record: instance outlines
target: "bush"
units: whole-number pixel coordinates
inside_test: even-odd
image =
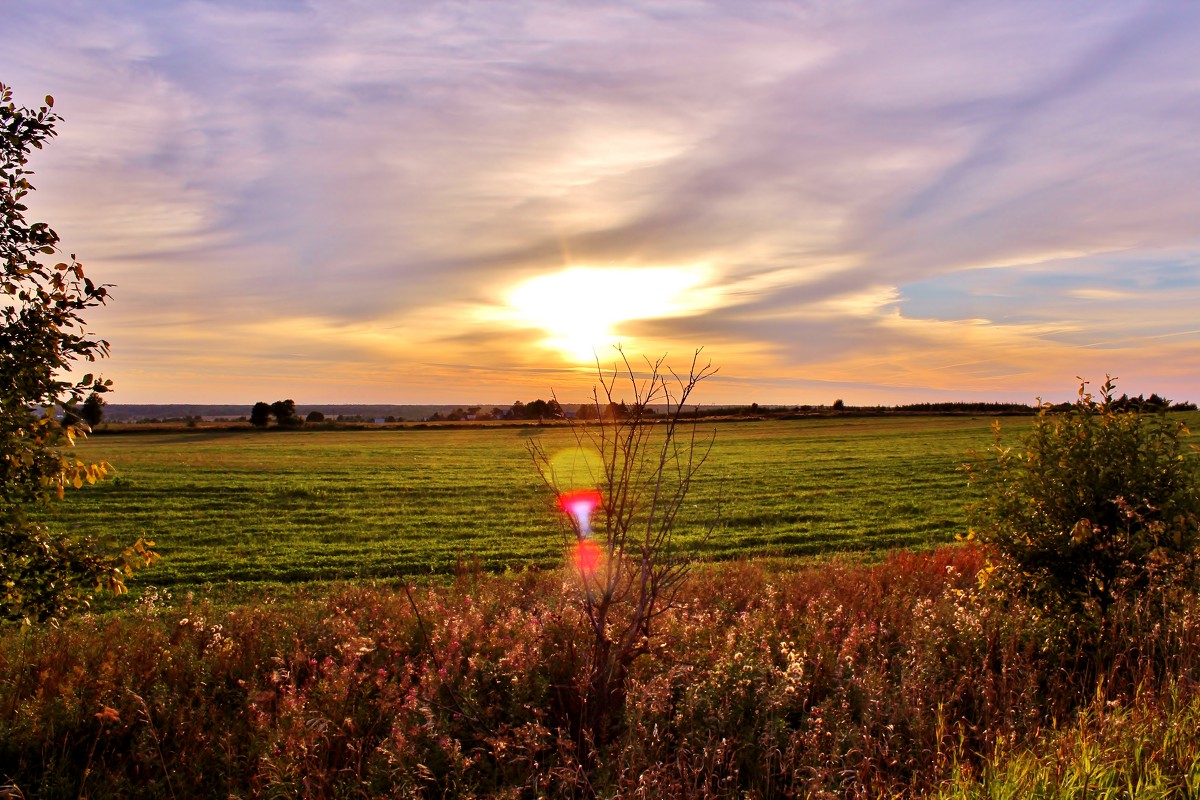
[[[1162,584],[1181,580],[1193,568],[1200,522],[1200,468],[1194,449],[1183,441],[1188,432],[1182,422],[1170,419],[1164,410],[1152,414],[1113,400],[1115,385],[1110,377],[1101,389],[1098,401],[1082,383],[1077,401],[1058,414],[1044,404],[1030,432],[1016,448],[1003,445],[998,424],[991,458],[968,466],[972,483],[982,488],[983,498],[969,509],[973,536],[994,548],[993,575],[1043,601],[1061,602],[1074,611],[1098,612],[1102,617],[1119,596],[1128,596],[1155,582]]]

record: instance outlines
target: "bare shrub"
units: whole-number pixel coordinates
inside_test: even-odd
[[[678,547],[677,537],[692,481],[710,456],[713,437],[699,437],[694,417],[685,420],[686,406],[697,385],[717,372],[710,363],[701,364],[697,349],[686,374],[675,373],[662,359],[645,361],[645,370],[639,372],[619,347],[620,362],[607,372],[597,363],[599,385],[593,390],[591,423],[572,425],[577,446],[598,455],[594,483],[599,492],[595,530],[580,516],[571,516],[570,534],[578,548],[573,571],[579,583],[578,604],[583,616],[588,642],[580,656],[580,675],[571,715],[581,747],[601,748],[615,739],[622,729],[631,664],[653,650],[656,622],[672,605],[692,565],[690,553]],[[565,487],[559,486],[552,455],[537,441],[529,446],[541,479],[561,497]],[[711,509],[698,534],[706,538],[716,525],[716,509]]]

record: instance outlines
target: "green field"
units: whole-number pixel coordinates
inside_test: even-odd
[[[72,493],[53,513],[54,526],[130,542],[142,535],[156,542],[162,561],[140,575],[139,583],[199,587],[229,581],[295,581],[394,577],[449,572],[460,562],[496,569],[561,563],[563,540],[549,492],[540,484],[525,446],[539,436],[549,451],[571,444],[570,432],[557,427],[479,427],[432,429],[277,431],[186,431],[94,436],[77,448],[80,458],[112,462],[117,479]],[[723,526],[711,540],[688,544],[709,558],[751,555],[799,556],[925,546],[950,541],[965,528],[964,506],[970,499],[961,466],[972,450],[990,444],[989,419],[961,417],[884,417],[701,424],[701,435],[717,435],[711,459],[691,496],[699,513],[720,507]],[[1025,429],[1028,419],[1005,419],[1005,431]]]

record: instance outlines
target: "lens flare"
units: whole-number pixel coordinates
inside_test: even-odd
[[[574,523],[578,537],[582,540],[591,536],[591,518],[592,514],[601,501],[600,492],[594,489],[582,489],[561,493],[558,498],[559,507],[571,517]]]
[[[557,451],[548,462],[550,483],[558,492],[568,492],[597,486],[600,482],[604,466],[601,457],[595,449],[583,445]]]
[[[575,543],[572,555],[574,563],[580,574],[586,577],[592,576],[598,569],[602,561],[602,552],[600,546],[594,541],[590,539],[581,539]]]

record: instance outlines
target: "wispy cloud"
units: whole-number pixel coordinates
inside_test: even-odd
[[[312,400],[499,400],[544,389],[545,369],[576,377],[581,366],[546,344],[545,315],[511,316],[516,288],[577,267],[612,270],[635,294],[655,291],[630,271],[705,267],[702,303],[648,306],[608,327],[632,349],[689,353],[700,344],[724,368],[715,392],[765,402],[820,402],[839,385],[847,403],[957,396],[1027,399],[1070,390],[1075,375],[1120,374],[1140,390],[1200,398],[1200,341],[1193,320],[1200,293],[1200,194],[1198,10],[1182,5],[1074,2],[977,5],[930,0],[868,4],[691,2],[552,3],[190,2],[48,0],[7,9],[4,75],[27,104],[53,93],[65,118],[60,140],[39,157],[35,206],[100,278],[119,284],[112,306],[92,320],[115,344],[111,370],[125,399],[250,400],[284,394]]]

